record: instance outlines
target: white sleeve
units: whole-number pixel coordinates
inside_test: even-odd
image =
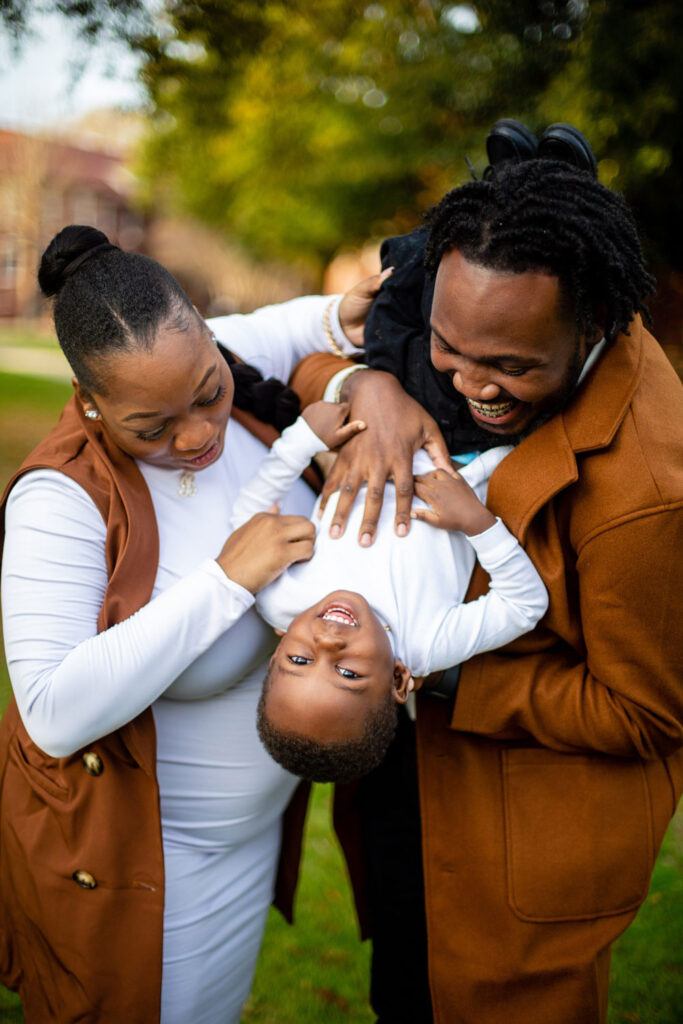
[[[349,342],[340,326],[338,312],[342,296],[309,296],[291,300],[282,304],[267,306],[248,314],[237,314],[209,319],[207,323],[220,342],[236,355],[259,370],[265,378],[274,377],[286,383],[297,363],[307,355],[320,351],[330,351],[322,322],[325,309],[332,303],[330,314],[330,326],[337,345],[348,355],[359,351]]]
[[[491,576],[490,590],[477,600],[452,606],[433,630],[434,639],[427,657],[427,664],[419,674],[426,674],[453,666],[477,654],[500,647],[533,628],[547,610],[548,602],[547,591],[531,560],[499,518],[494,525],[482,533],[467,538],[475,550],[480,564]]]
[[[12,489],[6,508],[6,533],[2,571],[3,625],[10,676],[23,722],[33,741],[51,756],[66,756],[130,721],[157,699],[167,687],[253,604],[253,596],[225,575],[216,561],[208,559],[125,621],[97,634],[97,620],[107,583],[104,522],[90,497],[76,484],[58,472],[36,471],[23,476]]]
[[[326,445],[314,432],[303,417],[299,417],[290,427],[286,428],[261,463],[258,471],[241,489],[233,505],[230,520],[231,529],[235,530],[257,513],[267,511],[270,506],[285,497],[315,454],[327,450]]]

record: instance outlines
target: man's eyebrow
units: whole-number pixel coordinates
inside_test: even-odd
[[[529,367],[541,365],[542,360],[532,357],[526,357],[516,353],[498,354],[480,359],[475,361],[485,364],[494,364],[502,362],[512,362],[518,365],[529,366]],[[433,323],[430,322],[430,329],[455,355],[461,355],[436,327]]]
[[[122,422],[126,422],[135,419],[145,419],[158,417],[162,415],[160,411],[155,411],[151,412],[135,412],[123,418]],[[217,364],[214,364],[205,374],[200,383],[193,393],[193,397],[197,396],[209,379],[217,369]]]

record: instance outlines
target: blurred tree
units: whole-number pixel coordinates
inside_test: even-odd
[[[624,192],[635,208],[653,261],[683,271],[682,136],[683,88],[683,5],[677,0],[474,0],[464,3],[427,0],[232,0],[0,0],[0,20],[19,40],[33,11],[57,8],[78,27],[83,38],[122,40],[142,54],[154,129],[144,162],[149,194],[223,228],[262,255],[322,263],[341,245],[410,228],[421,210],[468,176],[464,157],[469,154],[478,173],[485,165],[483,141],[489,126],[501,116],[517,117],[539,132],[551,121],[569,121],[588,134],[600,162],[600,180]]]
[[[470,151],[483,168],[482,128],[504,114],[534,114],[530,100],[546,87],[572,54],[567,42],[585,19],[585,8],[578,3],[560,4],[550,20],[540,15],[535,0],[516,5],[514,18],[503,3],[449,4],[434,0],[384,0],[383,4],[340,0],[322,0],[315,6],[294,0],[222,3],[211,0],[177,0],[168,6],[168,33],[148,42],[144,74],[156,112],[157,133],[148,150],[147,176],[156,195],[165,188],[174,202],[238,235],[254,250],[281,258],[312,256],[324,262],[341,244],[405,229],[415,223],[417,214],[468,173],[463,156]]]
[[[84,40],[93,42],[109,39],[136,44],[137,40],[152,30],[152,20],[146,0],[0,0],[0,23],[19,46],[30,30],[32,19],[43,13],[58,13],[69,19]]]

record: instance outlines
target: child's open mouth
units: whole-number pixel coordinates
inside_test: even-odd
[[[356,617],[348,609],[336,604],[334,604],[325,608],[320,616],[325,621],[329,621],[352,627],[358,627],[359,623]]]

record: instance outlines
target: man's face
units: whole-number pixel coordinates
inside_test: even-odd
[[[590,346],[579,334],[571,312],[567,310],[558,278],[542,272],[505,273],[470,263],[455,249],[442,258],[436,278],[431,320],[431,361],[437,370],[450,375],[454,388],[466,398],[473,420],[482,428],[507,440],[524,436],[554,415],[570,398]]]

